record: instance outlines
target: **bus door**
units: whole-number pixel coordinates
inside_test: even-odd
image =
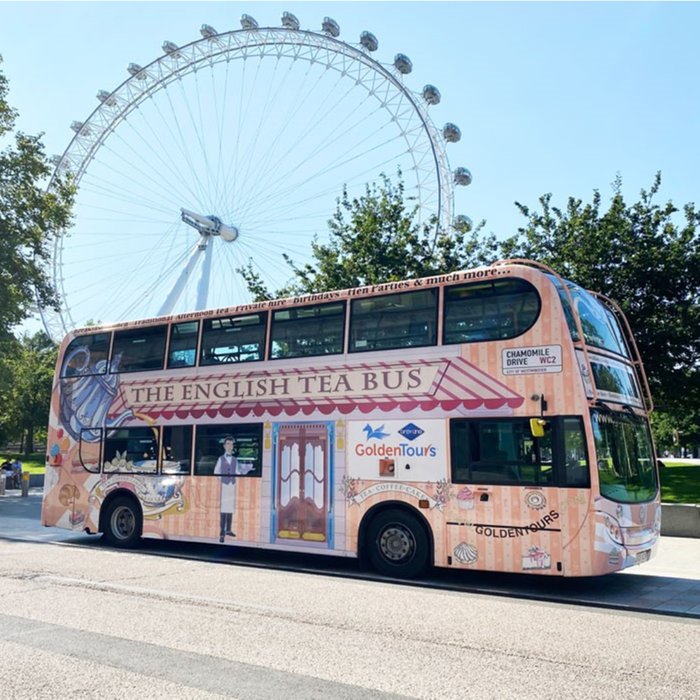
[[[548,422],[541,436],[534,435],[529,418],[506,419],[460,419],[451,421],[452,473],[456,497],[452,509],[448,534],[452,565],[478,569],[519,572],[559,573],[561,566],[562,532],[559,493],[556,487],[553,461],[554,447],[552,424]]]
[[[284,424],[279,427],[276,453],[275,502],[276,520],[275,537],[284,540],[297,540],[309,542],[328,542],[327,520],[329,509],[329,490],[328,486],[329,462],[329,443],[328,426],[324,424],[301,423],[297,424]]]

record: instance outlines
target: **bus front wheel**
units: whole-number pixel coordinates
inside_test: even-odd
[[[368,558],[374,569],[382,575],[403,578],[413,578],[424,572],[428,565],[429,554],[430,550],[428,536],[422,523],[413,514],[397,509],[383,511],[376,515],[369,524],[367,532]]]
[[[109,503],[104,521],[104,538],[109,545],[122,548],[131,548],[137,545],[141,537],[142,531],[142,517],[139,507],[133,499],[126,497],[118,497]]]

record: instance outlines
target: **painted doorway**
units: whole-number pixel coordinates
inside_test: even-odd
[[[276,523],[274,536],[278,539],[325,543],[329,540],[328,521],[330,492],[329,481],[330,443],[328,425],[324,423],[279,424],[277,433],[276,458],[275,499]]]

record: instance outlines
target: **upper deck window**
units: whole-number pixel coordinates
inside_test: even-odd
[[[567,281],[566,284],[572,299],[575,308],[579,315],[586,344],[601,348],[628,358],[629,353],[617,320],[610,310],[592,295],[577,285]],[[571,309],[565,291],[556,277],[549,276],[556,288],[563,306],[571,335],[574,341],[579,341],[579,336]]]
[[[65,351],[61,373],[61,377],[69,377],[100,374],[106,374],[110,342],[110,333],[97,333],[95,334],[78,336],[72,340]]]
[[[283,309],[273,312],[270,358],[275,359],[308,356],[314,356],[343,353],[345,302],[332,303]]]
[[[260,313],[250,315],[209,319],[204,321],[200,365],[257,361],[264,359],[264,353],[266,326],[266,314]]]
[[[130,372],[163,369],[167,326],[161,325],[159,326],[141,327],[115,332],[110,369],[111,373],[120,372]]]
[[[443,343],[448,344],[508,339],[522,334],[534,324],[540,312],[540,298],[534,287],[523,279],[510,278],[469,284],[445,287]]]
[[[364,299],[353,300],[351,309],[350,352],[359,352],[409,347],[422,347],[436,344],[437,334],[437,289],[433,288]]]
[[[167,364],[168,368],[189,367],[193,367],[196,363],[196,353],[199,324],[196,320],[195,321],[173,324],[170,329],[170,340]]]

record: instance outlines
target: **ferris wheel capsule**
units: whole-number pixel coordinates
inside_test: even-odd
[[[424,86],[422,94],[424,99],[428,104],[433,105],[439,104],[441,99],[441,95],[439,91],[435,86],[429,84]]]
[[[77,134],[82,135],[88,135],[90,132],[90,128],[83,123],[85,122],[77,121],[73,121],[69,127]]]
[[[300,26],[299,21],[296,16],[289,12],[284,11],[281,18],[282,24],[285,28],[296,30],[299,30]]]
[[[461,131],[457,125],[448,122],[444,125],[443,130],[443,135],[446,141],[453,143],[458,142],[461,138]]]
[[[339,25],[336,21],[329,17],[325,17],[322,23],[322,31],[326,34],[336,39],[340,34],[340,29]]]
[[[462,186],[468,186],[472,181],[472,177],[471,173],[467,168],[463,167],[459,167],[455,169],[453,175],[455,184]]]
[[[165,54],[177,56],[179,54],[180,47],[171,41],[163,41],[162,48]]]
[[[360,42],[363,47],[369,51],[373,52],[377,50],[379,45],[377,39],[375,35],[368,31],[362,31],[360,38]]]
[[[99,90],[97,93],[97,98],[100,102],[109,106],[113,106],[116,104],[116,100],[109,91],[103,90]]]
[[[251,16],[247,14],[243,14],[240,21],[242,29],[255,30],[259,28],[258,22]]]
[[[395,68],[402,74],[407,74],[411,73],[412,69],[412,63],[408,57],[404,54],[400,53],[395,56],[394,63]]]
[[[128,73],[135,77],[141,77],[139,74],[143,71],[143,67],[138,64],[134,63],[130,63],[127,68]]]
[[[200,33],[203,38],[212,38],[217,36],[218,32],[210,25],[206,24],[202,24],[200,29]]]

